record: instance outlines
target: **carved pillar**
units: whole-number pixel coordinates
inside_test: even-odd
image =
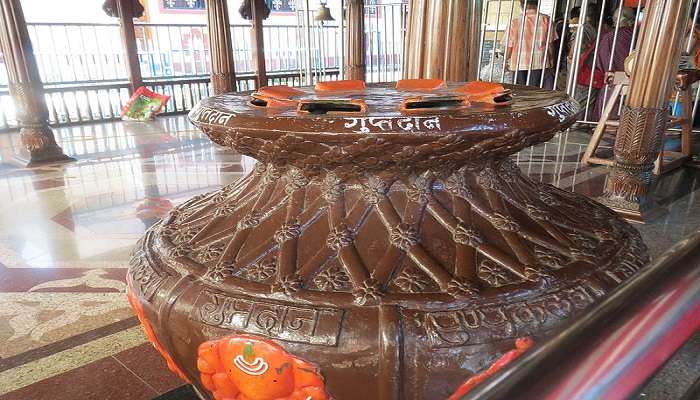
[[[252,32],[253,56],[256,66],[256,82],[257,88],[268,85],[268,82],[266,72],[266,66],[264,50],[263,21],[269,13],[270,11],[264,1],[265,0],[254,0],[255,6],[251,7],[252,15]]]
[[[631,76],[629,94],[620,121],[620,125],[616,138],[614,148],[615,160],[601,201],[629,219],[640,220],[647,219],[654,210],[650,201],[648,193],[652,181],[654,164],[662,147],[662,140],[668,117],[668,102],[678,69],[680,51],[689,12],[689,0],[651,0],[646,7],[644,25],[640,34],[637,57]]]
[[[207,0],[207,17],[211,59],[211,81],[214,95],[235,91],[236,89],[235,70],[233,60],[233,54],[232,39],[230,33],[230,27],[227,0]]]
[[[346,11],[345,9],[347,31],[345,36],[344,55],[344,78],[354,80],[365,80],[365,49],[364,26],[364,0],[346,0]]]
[[[53,132],[48,125],[48,112],[44,97],[43,87],[37,66],[23,13],[19,0],[0,0],[0,47],[7,69],[9,81],[9,90],[16,106],[17,118],[22,142],[27,152],[16,156],[17,161],[28,166],[46,162],[69,161],[74,160],[65,155],[60,147],[56,143]]]
[[[127,69],[129,81],[129,91],[131,95],[135,90],[144,85],[141,73],[134,28],[133,19],[140,17],[143,13],[143,7],[139,4],[137,0],[115,0],[116,12],[120,22],[120,29],[123,48],[127,64]]]
[[[478,72],[479,27],[482,4],[481,0],[444,0],[440,1],[424,0],[411,0],[409,4],[405,51],[405,59],[404,78],[426,78],[452,80],[467,80],[476,79]]]

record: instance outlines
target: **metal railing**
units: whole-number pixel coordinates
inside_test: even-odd
[[[122,108],[129,99],[127,61],[123,53],[119,25],[115,23],[28,23],[28,29],[45,91],[50,125],[60,125],[118,119]],[[186,112],[200,99],[210,94],[209,80],[211,59],[208,32],[205,24],[175,24],[135,23],[137,53],[144,85],[170,97],[164,113]],[[306,19],[302,8],[298,13],[298,25],[279,25],[267,24],[263,25],[266,66],[269,84],[297,86],[324,80],[337,80],[342,70],[343,31],[337,23],[321,25],[313,20],[312,11]],[[386,82],[400,79],[403,67],[404,40],[408,9],[405,1],[364,6],[367,82]],[[255,85],[254,51],[250,24],[233,24],[231,30],[238,91],[252,90]],[[9,95],[7,75],[0,58],[0,131],[16,127],[14,103]]]
[[[28,28],[39,70],[46,93],[45,98],[49,113],[49,120],[52,125],[111,120],[119,118],[120,112],[128,100],[128,77],[118,24],[68,23],[29,23]],[[136,23],[135,30],[138,57],[145,86],[171,97],[163,112],[168,114],[188,111],[200,99],[209,95],[210,54],[208,33],[205,24],[164,24]],[[269,84],[304,85],[306,71],[301,69],[300,57],[302,49],[297,26],[275,25],[264,25],[265,53]],[[238,90],[252,90],[256,86],[250,25],[231,25]],[[337,79],[341,62],[340,45],[341,36],[338,26],[317,26],[311,30],[320,43],[326,43],[325,48],[314,47],[314,57],[323,68],[324,79]],[[9,95],[7,74],[0,58],[0,131],[16,127],[14,103]],[[319,79],[316,66],[313,70],[314,79]]]
[[[384,4],[365,5],[364,10],[365,48],[366,82],[389,82],[401,79],[403,68],[403,59],[408,8],[408,3],[392,3]]]
[[[612,86],[595,84],[595,74],[584,71],[598,69],[604,73],[608,71],[622,71],[625,58],[636,49],[642,17],[641,8],[629,9],[621,1],[603,0],[596,3],[592,0],[538,0],[536,8],[527,16],[522,11],[519,0],[486,0],[482,14],[482,33],[480,39],[480,79],[508,83],[518,83],[566,91],[585,106],[579,124],[596,125],[606,104],[611,101]],[[695,3],[691,11],[691,22],[687,31],[683,51],[692,68],[700,68],[700,65],[693,65],[695,60],[700,61],[700,49],[697,42],[700,37],[700,28],[697,23],[700,3]],[[679,117],[683,105],[675,95],[671,105],[672,114]],[[695,115],[700,97],[700,85],[695,86],[692,108]],[[624,103],[624,96],[617,101],[612,114],[613,120],[618,116]],[[571,12],[575,5],[581,14],[577,24],[570,23]],[[535,26],[534,31],[524,32],[525,19]],[[535,46],[525,37],[535,37],[537,42]]]

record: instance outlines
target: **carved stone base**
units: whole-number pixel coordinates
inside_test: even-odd
[[[344,180],[330,173],[307,177],[299,169],[260,164],[251,175],[218,191],[187,201],[152,229],[138,249],[130,270],[129,285],[142,301],[153,324],[161,327],[161,343],[171,343],[170,353],[193,382],[197,343],[225,336],[226,331],[280,339],[287,350],[319,365],[326,376],[328,391],[337,399],[378,398],[369,388],[359,397],[348,396],[345,385],[361,385],[374,378],[362,367],[353,371],[338,367],[345,360],[365,360],[370,370],[390,368],[386,376],[411,376],[402,382],[421,381],[420,399],[445,398],[440,390],[453,389],[463,380],[465,360],[476,371],[493,354],[505,350],[515,338],[545,332],[586,307],[644,265],[647,257],[638,233],[605,208],[579,196],[527,180],[509,160],[472,171],[465,169],[446,175],[431,171],[416,176],[374,175]],[[383,346],[375,340],[385,332],[397,332],[405,347],[392,347],[396,352],[385,356],[399,359],[394,366],[372,357]],[[384,319],[378,309],[397,306],[394,319]],[[401,352],[432,368],[416,368]],[[384,388],[384,383],[373,380],[369,387]]]
[[[33,167],[41,164],[69,162],[75,161],[75,158],[65,155],[61,147],[57,145],[54,138],[54,134],[50,127],[25,127],[20,129],[20,133],[21,141],[25,150],[18,154],[14,155],[14,162],[26,167]]]
[[[621,198],[600,197],[595,200],[610,208],[626,220],[630,222],[643,224],[651,222],[668,213],[667,209],[656,202],[652,200],[647,200],[643,203],[634,202]]]
[[[375,399],[392,400],[446,399],[458,386],[512,348],[516,339],[529,336],[539,340],[630,277],[649,260],[639,233],[609,209],[582,196],[528,180],[507,156],[529,146],[550,139],[556,130],[572,124],[581,107],[563,93],[513,86],[513,103],[505,108],[478,102],[463,109],[400,113],[401,103],[415,94],[376,84],[363,91],[336,93],[334,104],[350,96],[367,101],[368,112],[300,115],[293,105],[265,108],[252,104],[248,95],[236,93],[204,99],[190,114],[191,121],[216,141],[260,160],[252,172],[240,181],[183,203],[147,232],[134,253],[126,281],[158,349],[209,400],[233,399],[250,381],[262,386],[268,371],[276,372],[275,361],[253,352],[213,358],[212,345],[225,349],[231,336],[247,335],[252,346],[271,339],[291,355],[319,367],[328,395],[337,400]],[[289,393],[291,389],[262,399],[329,399],[323,394]],[[458,85],[448,85],[432,93],[455,95]],[[316,101],[327,98],[304,89]],[[247,373],[244,382],[233,375]]]
[[[610,171],[604,195],[598,200],[631,221],[643,222],[657,217],[664,212],[649,198],[649,192],[652,186],[654,176],[653,172],[654,164],[660,150],[668,112],[662,109],[646,108],[624,108],[614,147],[615,157],[615,163]]]

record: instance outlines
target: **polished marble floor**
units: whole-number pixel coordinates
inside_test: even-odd
[[[216,146],[181,117],[163,117],[151,123],[118,122],[62,128],[56,131],[58,142],[77,162],[26,169],[7,163],[19,144],[15,134],[0,140],[0,342],[0,400],[118,399],[123,400],[153,399],[180,386],[181,382],[167,371],[158,355],[148,344],[126,302],[124,279],[131,249],[143,232],[171,207],[197,194],[209,191],[236,180],[252,168],[254,161]],[[531,178],[594,197],[601,193],[606,177],[606,168],[584,166],[579,162],[589,136],[585,133],[570,131],[557,136],[550,141],[518,153],[515,160]],[[662,178],[655,189],[657,201],[667,212],[655,221],[638,226],[654,258],[700,225],[700,171],[684,167]]]

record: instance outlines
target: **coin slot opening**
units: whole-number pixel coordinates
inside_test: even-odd
[[[365,111],[364,103],[349,100],[345,101],[340,101],[336,100],[334,101],[318,100],[316,101],[303,101],[299,103],[298,112],[316,115],[336,114],[340,113],[344,114],[353,113],[360,113]]]
[[[508,103],[512,101],[512,96],[509,90],[500,94],[494,97],[493,101],[497,104],[504,103]]]
[[[461,97],[419,97],[417,98],[410,98],[403,101],[402,108],[406,110],[418,111],[423,110],[454,110],[463,108],[469,105],[465,98]]]
[[[268,101],[264,99],[253,96],[252,95],[250,102],[252,105],[260,107],[267,107],[268,105]]]

